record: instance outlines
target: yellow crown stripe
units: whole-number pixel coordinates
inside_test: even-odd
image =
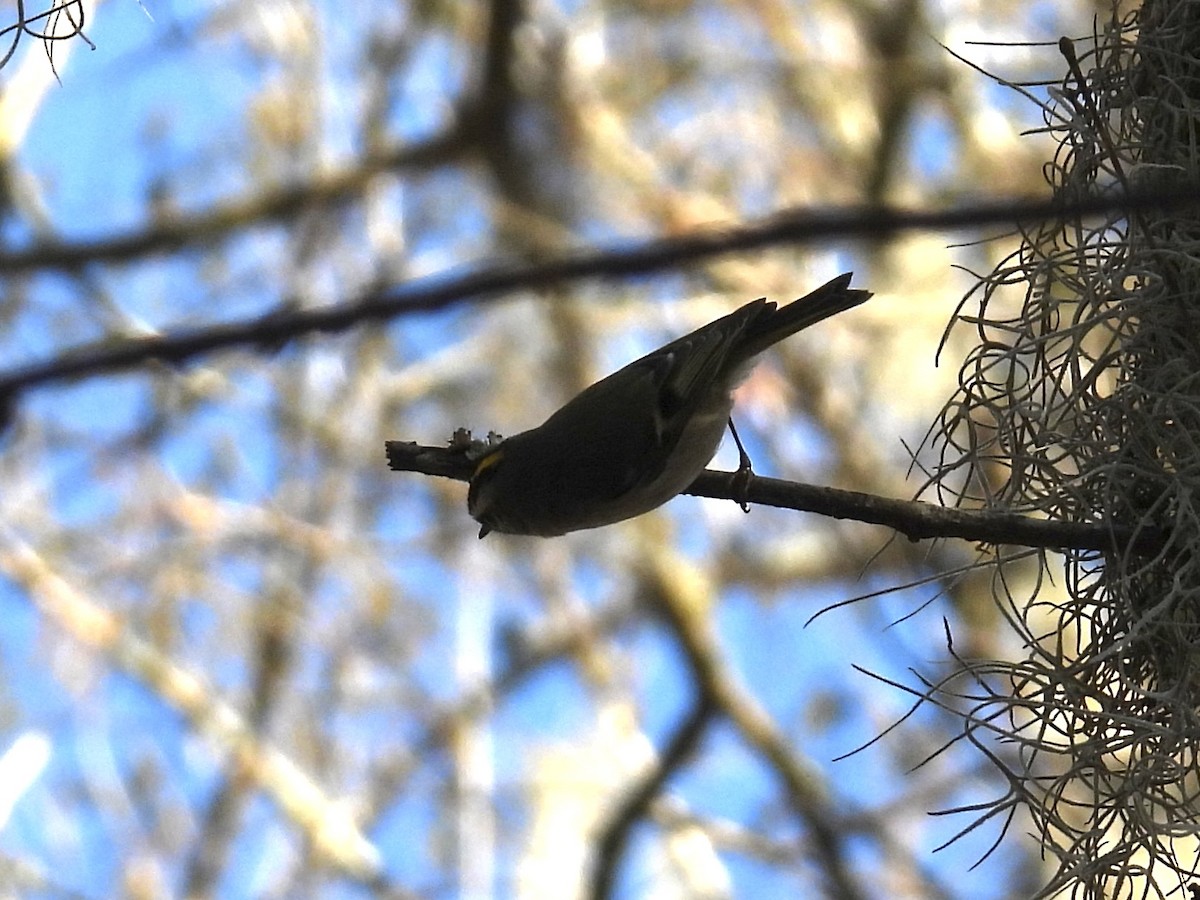
[[[479,460],[474,471],[473,477],[477,477],[483,472],[496,465],[503,457],[503,449],[502,447],[490,452]]]

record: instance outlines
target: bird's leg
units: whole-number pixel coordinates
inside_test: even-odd
[[[728,421],[729,428],[739,452],[739,467],[732,477],[732,488],[733,496],[745,513],[749,513],[750,509],[747,497],[750,478],[753,473],[751,460],[740,439],[731,416]]]

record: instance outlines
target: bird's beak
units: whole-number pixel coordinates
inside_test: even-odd
[[[479,539],[483,539],[488,533],[492,531],[491,527],[485,524],[481,526],[478,536]]]

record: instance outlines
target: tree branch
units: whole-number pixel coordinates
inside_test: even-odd
[[[220,349],[249,346],[273,349],[309,333],[340,333],[365,322],[440,309],[471,299],[589,277],[623,278],[679,267],[684,263],[776,244],[805,242],[850,236],[877,237],[906,230],[953,229],[1062,215],[1067,211],[1082,214],[1118,210],[1176,208],[1200,203],[1200,188],[1182,185],[1176,189],[1122,197],[1092,198],[1069,205],[1057,199],[982,203],[958,210],[907,211],[884,208],[815,211],[806,209],[783,212],[755,223],[732,228],[712,228],[681,236],[598,250],[584,251],[529,265],[493,265],[459,276],[369,291],[353,301],[335,306],[280,312],[225,324],[216,324],[159,335],[73,347],[53,358],[0,372],[0,412],[10,411],[22,392],[36,386],[137,367],[151,360],[179,364]],[[75,265],[94,257],[44,246],[21,254],[0,254],[0,274],[32,267],[35,257],[39,266]],[[93,249],[105,259],[121,258],[137,252],[137,240],[118,241]],[[171,249],[186,237],[169,228],[152,240],[157,249]],[[222,216],[235,217],[246,213],[230,208],[197,228],[219,230]],[[285,191],[272,201],[277,212],[291,202]],[[330,187],[332,194],[345,189]]]
[[[853,491],[751,475],[743,495],[740,485],[733,485],[733,473],[705,470],[684,493],[709,498],[735,500],[745,499],[750,503],[788,509],[889,527],[913,541],[932,538],[957,538],[986,544],[1009,544],[1064,550],[1091,550],[1121,553],[1130,549],[1151,550],[1164,545],[1166,530],[1146,525],[1134,527],[1104,523],[1082,523],[1047,520],[1012,513],[949,508],[926,502],[899,500]],[[464,445],[447,448],[422,446],[412,442],[388,441],[385,446],[390,470],[407,471],[469,482],[473,468]]]

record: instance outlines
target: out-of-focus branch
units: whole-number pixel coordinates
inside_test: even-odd
[[[732,474],[706,469],[684,493],[709,498],[735,500],[817,514],[890,527],[911,540],[935,538],[955,538],[990,544],[1009,544],[1056,549],[1111,551],[1123,548],[1151,549],[1162,545],[1166,538],[1165,529],[1148,526],[1133,528],[1105,523],[1060,522],[1003,512],[949,508],[925,502],[892,499],[866,493],[751,475],[744,493],[733,483]],[[427,447],[408,442],[390,441],[385,445],[390,469],[397,471],[408,471],[465,481],[469,480],[474,466],[461,448]]]
[[[782,781],[791,806],[808,829],[816,863],[825,873],[827,896],[850,900],[864,896],[851,871],[846,844],[847,830],[842,827],[822,777],[805,758],[795,752],[768,713],[736,677],[723,660],[708,610],[713,600],[708,586],[701,578],[691,577],[688,563],[660,550],[646,559],[642,567],[643,588],[650,606],[660,612],[680,642],[699,690],[712,697],[721,714],[729,719],[747,744],[757,752]]]
[[[754,224],[730,228],[718,228],[617,248],[576,253],[533,265],[496,265],[450,279],[372,291],[344,305],[275,313],[247,320],[176,331],[172,333],[72,348],[53,358],[0,373],[0,412],[10,410],[21,392],[37,386],[136,367],[152,360],[178,364],[217,350],[249,345],[272,349],[307,334],[341,332],[365,322],[444,308],[463,301],[512,291],[532,289],[567,280],[592,277],[621,278],[677,267],[700,259],[783,243],[825,240],[835,237],[876,237],[905,230],[962,228],[1063,214],[1064,208],[1086,213],[1118,209],[1161,209],[1200,204],[1200,188],[1086,200],[1073,204],[1040,200],[982,203],[955,211],[906,211],[887,208],[822,211],[806,210],[783,212]],[[19,268],[32,266],[21,254],[0,257],[0,275],[14,265]],[[165,250],[183,238],[169,228],[155,240]],[[240,214],[229,209],[203,227],[219,230],[218,218]],[[284,192],[272,200],[281,208],[295,202]],[[45,258],[42,264],[53,265],[54,248],[42,248]]]
[[[92,262],[119,263],[202,244],[234,234],[243,234],[250,227],[289,219],[315,204],[329,204],[350,199],[364,190],[372,179],[383,173],[397,170],[412,171],[443,164],[462,152],[468,141],[463,130],[453,129],[422,142],[401,145],[389,151],[369,156],[356,165],[315,177],[310,181],[262,191],[199,213],[168,218],[147,227],[110,237],[59,243],[41,243],[27,249],[0,253],[0,275],[60,269],[73,270]]]
[[[492,680],[483,683],[427,717],[422,733],[410,743],[402,756],[392,759],[375,773],[371,788],[360,803],[364,821],[370,822],[380,813],[382,805],[402,792],[407,781],[419,765],[425,764],[432,755],[444,751],[459,728],[497,708],[530,678],[552,663],[582,652],[589,646],[618,631],[633,619],[635,608],[631,603],[614,602],[572,621],[552,623],[531,631],[506,635],[504,643],[508,652],[504,666]]]
[[[349,809],[333,799],[286,755],[254,734],[236,709],[214,696],[202,680],[175,664],[155,647],[129,633],[112,613],[92,603],[56,572],[34,549],[10,534],[0,535],[0,571],[22,587],[42,613],[82,644],[100,652],[128,674],[150,687],[157,696],[188,718],[198,731],[210,737],[221,749],[234,754],[239,771],[260,786],[304,832],[315,851],[352,878],[375,883],[382,875],[379,851],[360,830]]]
[[[623,801],[611,816],[598,841],[590,894],[593,900],[604,900],[612,894],[618,867],[634,826],[644,817],[652,802],[665,785],[668,779],[690,759],[717,711],[714,698],[702,691],[692,709],[678,727],[651,771],[628,791]]]
[[[843,238],[879,238],[911,231],[951,231],[1050,219],[1070,213],[1087,216],[1139,210],[1175,210],[1200,205],[1200,185],[1182,184],[1169,189],[1083,198],[1070,203],[1054,198],[1012,198],[973,201],[953,209],[915,210],[881,206],[822,209],[785,209],[754,222],[731,227],[714,227],[687,234],[575,254],[531,266],[502,268],[466,276],[463,280],[469,286],[473,279],[504,276],[506,281],[493,287],[466,290],[445,303],[486,292],[540,285],[576,277],[637,275],[704,258],[786,243],[803,243]],[[40,245],[24,250],[0,253],[0,274],[74,267],[93,262],[123,262],[208,241],[251,225],[288,218],[310,204],[348,199],[381,172],[438,165],[470,143],[469,130],[477,114],[469,107],[463,118],[463,131],[452,130],[421,143],[401,146],[390,152],[373,156],[354,167],[300,184],[275,190],[112,238]]]

